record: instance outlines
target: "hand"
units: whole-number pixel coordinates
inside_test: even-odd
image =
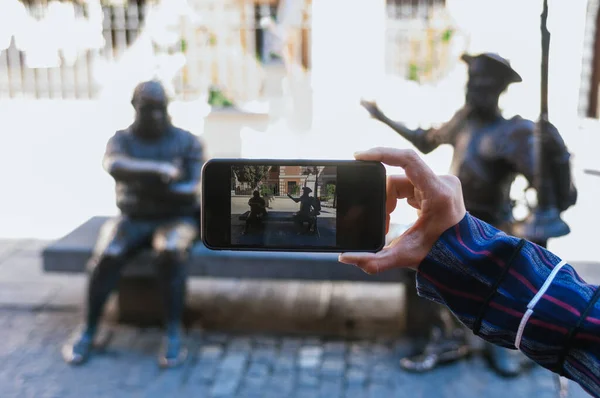
[[[379,108],[375,101],[367,101],[363,99],[360,103],[368,112],[371,116],[371,117],[375,119],[380,119],[383,115],[383,113]]]
[[[549,157],[556,157],[561,158],[568,154],[568,152],[564,141],[558,130],[552,123],[545,119],[542,119],[537,122],[536,129],[541,128],[543,129],[544,133],[542,136],[542,140],[544,147],[544,153]]]
[[[181,170],[173,164],[166,162],[160,164],[160,173],[163,180],[168,183],[178,180],[181,176]]]
[[[461,221],[466,213],[460,181],[454,176],[437,176],[413,150],[404,150],[389,148],[376,148],[355,154],[356,160],[378,161],[391,166],[398,166],[404,169],[405,175],[387,176],[386,225],[386,234],[389,229],[390,215],[394,210],[399,199],[406,199],[409,205],[418,210],[418,219],[407,231],[377,253],[342,253],[338,260],[343,263],[356,265],[367,273],[372,274],[394,268],[407,267],[416,268],[425,258],[441,234]]]

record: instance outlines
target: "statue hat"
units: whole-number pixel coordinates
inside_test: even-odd
[[[474,60],[482,60],[487,62],[490,66],[490,67],[502,72],[506,75],[509,84],[522,82],[522,78],[512,67],[509,60],[506,59],[495,53],[484,53],[476,55],[466,54],[466,53],[461,56],[461,58],[466,64],[470,66]]]

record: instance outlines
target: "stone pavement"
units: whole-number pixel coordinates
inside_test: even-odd
[[[328,340],[313,336],[296,337],[268,335],[244,335],[194,330],[189,340],[192,355],[181,369],[160,371],[155,364],[156,348],[160,341],[160,333],[156,330],[139,330],[120,326],[108,347],[92,358],[86,366],[72,369],[60,359],[60,345],[77,322],[80,314],[69,312],[40,312],[1,310],[0,317],[2,325],[0,351],[0,396],[4,398],[41,397],[56,398],[87,397],[246,397],[274,398],[287,397],[327,398],[344,397],[504,397],[509,395],[513,398],[525,397],[550,398],[558,397],[555,380],[544,369],[536,368],[527,375],[513,380],[504,380],[491,373],[479,357],[423,375],[411,375],[400,371],[397,365],[398,358],[409,349],[406,340],[375,339],[352,341]],[[571,382],[569,397],[586,397],[584,393]]]
[[[191,296],[204,292],[204,300],[216,294],[213,311],[220,308],[233,313],[217,322],[207,314],[202,325],[195,325],[189,335],[190,358],[181,369],[160,371],[154,359],[162,336],[158,329],[141,329],[120,325],[104,324],[115,333],[109,343],[85,367],[71,368],[61,360],[60,347],[80,321],[85,278],[81,276],[44,275],[41,269],[39,250],[45,243],[40,241],[0,241],[0,398],[139,397],[297,397],[506,397],[558,397],[556,377],[538,366],[520,378],[505,380],[492,373],[480,356],[421,375],[408,374],[399,369],[398,360],[411,351],[411,343],[400,335],[380,333],[385,330],[399,331],[396,287],[360,287],[360,283],[345,291],[352,296],[346,301],[336,299],[335,289],[328,289],[326,283],[318,290],[303,288],[306,284],[284,285],[281,291],[299,290],[298,297],[287,307],[275,312],[273,304],[284,301],[276,283],[262,283],[263,289],[240,281],[210,281],[218,287],[206,294],[208,285],[196,280],[191,281]],[[261,312],[281,324],[280,331],[261,320],[255,331],[233,330],[234,318],[258,319]],[[343,338],[326,324],[345,323],[352,318],[363,322],[362,337]],[[587,397],[577,385],[569,382],[569,397]],[[308,315],[313,316],[312,329],[296,319]],[[330,297],[326,301],[304,295]],[[315,323],[322,323],[322,328],[314,328]]]

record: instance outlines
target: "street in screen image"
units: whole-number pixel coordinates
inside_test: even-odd
[[[232,167],[231,214],[231,244],[236,245],[258,245],[268,247],[288,247],[293,246],[310,247],[336,246],[336,209],[337,205],[336,186],[336,166],[264,166],[246,165]]]

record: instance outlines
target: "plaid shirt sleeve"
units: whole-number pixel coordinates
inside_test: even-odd
[[[417,287],[419,295],[445,305],[471,330],[477,327],[478,319],[480,326],[477,335],[490,342],[505,347],[515,349],[515,340],[520,324],[528,305],[561,259],[538,245],[510,236],[467,213],[461,222],[443,233],[417,271]],[[545,293],[537,303],[523,331],[519,349],[527,356],[545,368],[563,375],[579,383],[587,392],[596,397],[600,397],[600,306],[595,303],[566,347],[568,337],[586,309],[598,287],[582,280],[572,266],[566,264],[558,272]]]

